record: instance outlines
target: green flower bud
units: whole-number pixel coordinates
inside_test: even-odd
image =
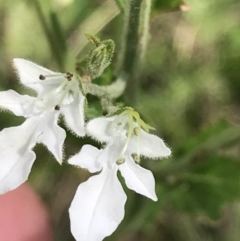
[[[107,40],[101,41],[96,37],[91,35],[87,35],[88,39],[96,46],[91,50],[90,50],[87,62],[87,72],[91,79],[94,79],[100,76],[106,68],[110,65],[113,55],[115,47],[113,40]]]

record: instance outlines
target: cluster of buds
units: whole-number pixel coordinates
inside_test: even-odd
[[[117,107],[102,87],[87,81],[76,73],[62,73],[54,72],[24,59],[14,59],[13,63],[22,84],[36,92],[36,96],[20,95],[13,90],[9,90],[0,92],[0,107],[11,112],[17,116],[22,116],[26,118],[22,125],[3,129],[0,133],[0,195],[16,188],[27,180],[36,156],[32,148],[38,143],[44,144],[61,165],[63,158],[63,146],[66,136],[65,130],[58,125],[59,116],[63,116],[67,128],[78,137],[89,136],[103,144],[101,150],[86,143],[79,152],[68,160],[69,164],[87,169],[90,173],[99,173],[91,177],[85,182],[80,184],[69,209],[72,233],[77,241],[100,241],[112,234],[124,217],[124,208],[127,197],[117,176],[118,170],[124,178],[128,188],[157,202],[157,197],[155,193],[155,181],[152,173],[140,166],[141,155],[155,159],[169,156],[171,151],[160,138],[149,132],[154,129],[143,121],[137,111],[130,107]],[[110,64],[114,49],[114,44],[112,40],[101,41],[95,37],[89,36],[90,40],[95,44],[95,48],[90,51],[86,68],[87,74],[92,79],[100,76],[106,67]],[[91,119],[86,123],[85,119],[87,97],[89,93],[99,97],[104,110],[110,110],[107,115]]]

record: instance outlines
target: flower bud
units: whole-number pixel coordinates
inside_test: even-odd
[[[91,79],[93,79],[99,77],[103,72],[110,64],[112,59],[115,47],[113,40],[107,40],[101,41],[97,38],[96,37],[91,35],[87,35],[88,39],[96,46],[91,50],[90,50],[87,62],[87,72],[90,77],[91,75]]]

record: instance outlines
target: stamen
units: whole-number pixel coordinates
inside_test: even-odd
[[[129,117],[129,118],[128,122],[129,126],[128,134],[126,142],[120,156],[123,156],[125,153],[130,142],[131,138],[133,134],[133,118],[131,114]]]
[[[125,158],[119,158],[116,162],[116,164],[120,165],[124,163],[125,162]]]
[[[133,154],[132,157],[137,164],[141,163],[140,162],[140,151],[141,145],[140,147],[141,142],[140,138],[142,137],[141,133],[142,129],[148,132],[153,128],[145,123],[141,118],[138,112],[134,111],[133,109],[129,107],[130,108],[125,108],[127,109],[120,114],[123,116],[127,115],[128,117],[128,129],[126,133],[126,135],[127,139],[123,148],[121,152],[120,157],[122,157],[124,156],[133,135],[135,135],[137,139],[136,141],[137,147],[136,154]],[[121,158],[117,161],[117,163],[120,162]]]
[[[60,110],[60,106],[58,105],[56,105],[54,109],[56,110]]]
[[[131,155],[135,162],[135,163],[139,164],[140,162],[140,155],[138,154],[133,154]]]
[[[60,73],[61,74],[54,74],[44,75],[40,74],[39,77],[40,80],[45,80],[46,78],[59,77],[64,75]]]
[[[39,75],[39,79],[41,80],[45,80],[47,78],[43,75]]]
[[[139,127],[135,127],[133,130],[134,135],[138,136],[139,134]]]

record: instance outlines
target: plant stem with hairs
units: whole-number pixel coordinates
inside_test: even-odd
[[[151,7],[151,0],[131,0],[126,4],[125,15],[125,23],[123,37],[122,45],[122,49],[119,57],[118,70],[118,76],[124,76],[125,81],[127,82],[126,93],[126,97],[132,101],[136,100],[138,87],[138,79],[139,71],[141,64],[144,59],[147,45],[149,25],[149,18]]]

